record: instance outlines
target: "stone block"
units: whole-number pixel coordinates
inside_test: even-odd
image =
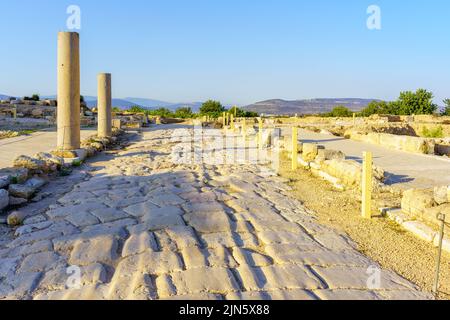
[[[112,123],[113,128],[120,129],[122,129],[122,124],[121,119],[114,119],[113,118]]]
[[[450,186],[442,186],[440,187],[435,187],[434,190],[434,199],[437,204],[440,205],[445,203],[450,202]]]
[[[0,188],[4,188],[9,186],[8,185],[10,184],[10,177],[7,175],[3,175],[5,176],[0,176]]]
[[[44,161],[26,156],[18,156],[14,161],[14,167],[19,168],[25,168],[31,170],[38,171],[36,170],[41,170],[45,171],[47,167],[46,163]]]
[[[340,151],[328,149],[319,149],[318,152],[318,154],[316,158],[316,161],[320,163],[325,161],[328,160],[345,160],[346,157],[344,153]]]
[[[303,146],[303,160],[308,162],[312,162],[317,157],[319,148],[317,144],[309,143],[304,143]]]
[[[4,189],[0,189],[0,212],[9,205],[10,200],[9,196],[9,192],[8,191]]]
[[[437,232],[423,223],[419,221],[407,221],[402,224],[402,227],[411,232],[421,239],[428,242],[433,242],[437,234]]]
[[[422,218],[424,214],[426,209],[432,208],[436,203],[435,203],[433,190],[410,189],[404,192],[403,195],[402,202],[401,206],[403,211],[412,217],[417,218]]]
[[[25,182],[28,178],[29,172],[29,170],[25,168],[7,168],[5,169],[0,169],[0,176],[4,177],[5,176],[9,177],[10,182],[13,181],[13,183],[21,183]]]
[[[27,199],[31,199],[35,193],[36,189],[32,187],[24,185],[15,184],[11,184],[9,187],[9,194],[15,197],[20,198]]]

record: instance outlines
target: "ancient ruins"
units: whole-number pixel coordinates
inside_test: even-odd
[[[113,79],[111,73],[98,73],[98,106],[91,110],[82,101],[80,94],[80,35],[75,32],[59,32],[58,37],[58,77],[57,100],[0,100],[0,120],[11,126],[29,122],[38,132],[24,137],[6,129],[2,140],[12,145],[0,145],[10,165],[0,167],[0,300],[5,299],[209,299],[214,300],[269,299],[284,300],[371,299],[378,300],[447,298],[412,276],[394,271],[362,251],[366,240],[353,241],[339,225],[327,224],[295,194],[297,173],[308,174],[344,199],[350,193],[357,199],[358,209],[350,217],[368,229],[382,223],[395,230],[397,239],[414,239],[430,252],[441,247],[444,261],[440,288],[449,288],[448,272],[450,201],[450,118],[430,116],[382,116],[342,118],[306,117],[240,117],[225,110],[220,116],[189,119],[171,119],[130,112],[114,112],[112,103]],[[443,137],[424,137],[424,130],[441,130]],[[11,157],[9,153],[15,148],[24,153]]]

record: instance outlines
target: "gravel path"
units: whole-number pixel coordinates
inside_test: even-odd
[[[49,152],[56,149],[57,139],[57,135],[56,130],[49,130],[47,131],[39,131],[26,136],[22,136],[0,140],[0,168],[5,168],[11,166],[15,158],[21,155],[32,156],[40,152]],[[81,131],[81,138],[83,139],[96,134],[96,131],[91,129],[85,129]]]
[[[29,218],[24,226],[17,229],[14,237],[3,236],[0,240],[0,298],[21,299],[315,299],[427,299],[432,298],[393,272],[377,269],[377,264],[358,252],[347,237],[318,223],[313,213],[289,196],[290,189],[282,178],[272,175],[261,166],[248,164],[211,166],[181,164],[176,162],[178,152],[172,155],[173,148],[183,146],[172,138],[174,126],[166,126],[143,133],[142,139],[111,158],[104,156],[91,163],[89,175],[72,190],[53,202],[45,213]],[[211,145],[205,141],[204,147]]]

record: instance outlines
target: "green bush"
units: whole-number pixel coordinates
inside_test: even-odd
[[[431,130],[426,127],[423,127],[422,132],[422,136],[426,138],[442,138],[444,137],[443,128],[444,127],[440,126],[432,130],[431,128]]]
[[[445,105],[445,108],[443,112],[442,113],[443,116],[450,116],[450,99],[446,99],[443,101]]]
[[[128,111],[132,113],[145,113],[149,110],[143,108],[139,106],[134,106],[128,109]]]
[[[193,113],[191,108],[189,107],[183,107],[179,108],[175,111],[174,116],[176,118],[187,119],[192,118],[194,117],[194,113]]]
[[[345,106],[337,106],[329,113],[325,114],[325,116],[330,117],[351,117],[353,116],[353,112],[348,108]]]
[[[259,116],[259,114],[255,112],[247,111],[243,109],[239,108],[235,106],[229,110],[229,114],[230,113],[237,116],[235,117],[244,118],[254,118]]]
[[[222,116],[222,113],[226,110],[219,101],[209,100],[202,104],[202,105],[200,109],[200,114],[206,116],[206,115],[214,118],[218,118]]]
[[[366,108],[363,109],[360,113],[361,116],[365,117],[369,117],[376,114],[380,115],[383,114],[390,114],[392,111],[390,107],[390,104],[384,101],[373,101],[368,104]]]

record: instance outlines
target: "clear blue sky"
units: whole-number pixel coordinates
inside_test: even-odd
[[[82,63],[82,94],[96,96],[96,73],[110,71],[113,75],[115,97],[143,97],[175,102],[200,101],[210,98],[218,99],[226,103],[245,104],[271,98],[294,99],[324,97],[349,97],[395,99],[401,90],[415,90],[421,86],[434,92],[437,102],[450,96],[450,0],[415,1],[409,0],[307,0],[129,0],[125,1],[87,0],[1,0],[0,5],[1,18],[0,23],[0,93],[15,95],[27,95],[37,92],[43,95],[56,94],[56,48],[57,32],[66,30],[66,8],[71,4],[78,4],[82,11],[81,47]],[[367,30],[367,7],[372,4],[380,6],[382,13],[382,29],[378,31]]]

